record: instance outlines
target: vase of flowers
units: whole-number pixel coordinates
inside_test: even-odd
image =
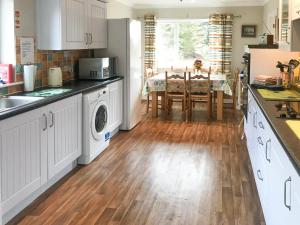
[[[194,66],[195,74],[200,74],[201,72],[202,67],[203,65],[201,60],[200,59],[196,59],[194,62]]]

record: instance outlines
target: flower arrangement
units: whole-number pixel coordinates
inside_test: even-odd
[[[203,65],[201,60],[199,59],[197,59],[195,60],[193,66],[194,64],[194,69],[198,71],[201,70]]]

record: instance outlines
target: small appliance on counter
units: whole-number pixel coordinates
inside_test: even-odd
[[[274,37],[275,36],[265,33],[261,35],[259,35],[258,39],[259,45],[273,45],[274,41]]]
[[[53,87],[61,87],[63,82],[62,81],[62,71],[60,67],[51,67],[53,68],[49,68],[48,75],[48,86]]]
[[[103,58],[80,58],[79,61],[79,79],[82,80],[105,80],[110,78],[111,77],[116,76],[116,58],[111,58],[105,57]]]
[[[24,91],[27,92],[33,91],[35,86],[35,81],[37,70],[37,66],[33,65],[24,65]]]

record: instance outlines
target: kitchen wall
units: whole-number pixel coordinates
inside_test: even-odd
[[[241,38],[241,26],[245,24],[248,25],[257,25],[257,34],[261,34],[263,30],[262,22],[263,14],[263,9],[262,5],[257,7],[238,7],[206,8],[176,8],[172,9],[168,8],[140,9],[135,9],[135,17],[142,17],[147,14],[152,14],[156,15],[159,20],[159,18],[174,19],[183,19],[192,18],[197,19],[208,18],[210,14],[215,13],[231,13],[235,15],[240,15],[243,17],[234,19],[233,34],[233,49],[232,68],[241,67],[242,56],[244,51],[244,46],[248,44],[257,44],[257,38]]]
[[[270,32],[274,35],[275,33],[275,19],[278,14],[279,0],[270,0],[264,5],[263,12],[263,21],[264,25],[263,27],[263,31],[267,33]]]
[[[134,18],[134,12],[133,8],[129,5],[127,4],[123,4],[127,1],[125,0],[121,1],[114,0],[110,0],[108,4],[107,5],[107,17],[110,18]]]

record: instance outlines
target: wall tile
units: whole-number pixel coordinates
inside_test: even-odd
[[[50,67],[61,67],[63,74],[63,80],[66,81],[75,79],[74,71],[74,67],[76,63],[80,57],[88,57],[90,51],[86,50],[77,50],[55,51],[42,51],[35,48],[35,64],[38,68],[38,72],[35,83],[36,84],[36,88],[40,87],[44,87],[48,85],[48,71]],[[20,37],[16,37],[16,73],[15,77],[17,82],[23,81],[23,65],[21,65],[20,46]],[[23,90],[23,85],[13,86],[9,91],[10,93],[19,92]]]

